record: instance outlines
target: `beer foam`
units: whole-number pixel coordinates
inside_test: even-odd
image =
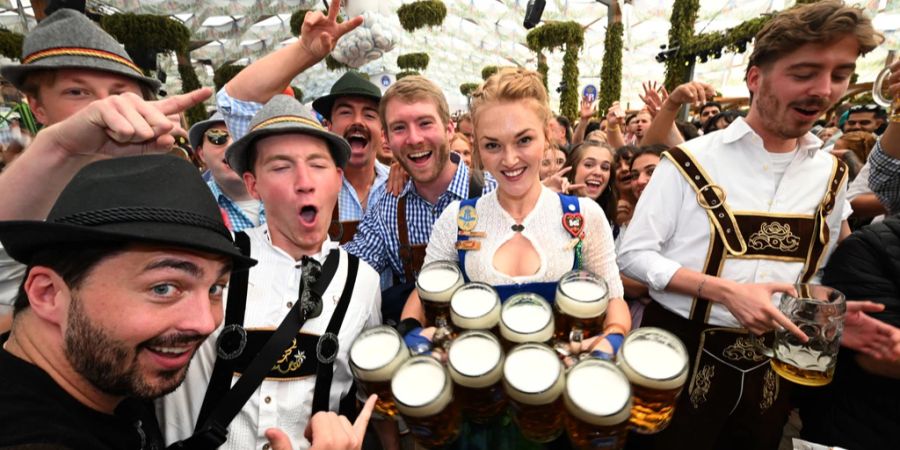
[[[556,303],[561,311],[575,317],[585,319],[601,316],[606,310],[608,305],[607,290],[599,284],[592,281],[584,280],[572,280],[560,285],[556,295]]]
[[[552,313],[546,308],[539,304],[534,304],[524,303],[514,307],[505,309],[502,313],[502,319],[506,326],[512,330],[519,333],[526,334],[534,333],[539,331],[546,326]]]
[[[446,384],[446,374],[439,365],[424,363],[419,360],[411,364],[406,364],[399,369],[392,380],[392,390],[395,400],[407,406],[415,408],[427,405],[439,397]]]
[[[579,302],[589,302],[606,296],[607,292],[601,285],[592,281],[584,280],[573,280],[571,281],[567,281],[562,287],[564,294]]]
[[[613,364],[605,362],[588,360],[572,368],[567,376],[565,393],[567,403],[572,403],[575,407],[571,412],[581,419],[597,425],[613,425],[621,423],[627,420],[630,414],[631,389],[627,379]]]
[[[687,362],[686,356],[681,354],[675,349],[661,342],[645,339],[635,339],[627,342],[622,348],[622,369],[631,380],[640,385],[653,388],[664,389],[676,388],[683,384],[686,379],[687,373],[685,369]]]
[[[456,313],[465,318],[475,318],[483,316],[489,312],[496,304],[496,294],[488,290],[480,288],[467,288],[464,286],[455,292],[451,300],[451,306]]]
[[[511,352],[507,357],[504,367],[504,375],[509,384],[517,390],[523,393],[530,394],[540,393],[550,389],[560,376],[561,367],[558,359],[552,351],[548,351],[541,347],[530,347],[524,348],[520,347]]]
[[[389,333],[373,333],[355,341],[351,347],[350,356],[352,362],[361,369],[366,370],[374,370],[385,366],[395,357],[400,349],[401,342],[398,340],[396,335]]]
[[[449,268],[439,267],[426,269],[420,272],[416,283],[429,293],[440,293],[454,287],[460,280],[460,276],[458,271]]]
[[[484,337],[476,336],[471,336],[461,339],[456,339],[452,344],[448,353],[448,359],[453,368],[461,374],[468,376],[480,376],[486,374],[497,366],[501,358],[501,350],[497,342]]]

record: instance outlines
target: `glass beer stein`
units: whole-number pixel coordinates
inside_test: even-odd
[[[452,334],[449,311],[452,294],[463,284],[463,276],[455,261],[434,261],[423,266],[416,281],[417,292],[423,307],[427,325],[436,327],[433,340],[434,347],[444,347],[448,344]]]
[[[590,272],[581,270],[577,270],[566,273],[560,280],[556,293],[555,338],[559,340],[579,342],[584,339],[602,334],[608,301],[608,290],[606,282],[598,276]]]
[[[565,427],[571,442],[575,448],[597,450],[616,450],[624,448],[629,428],[629,416],[632,410],[632,392],[627,378],[614,363],[596,358],[589,358],[579,362],[568,371],[564,393],[564,402],[566,409]]]
[[[398,332],[390,326],[378,326],[362,332],[353,343],[350,349],[350,367],[359,388],[366,397],[372,394],[378,394],[375,410],[383,415],[394,416],[397,412],[390,386],[392,377],[397,368],[410,357],[409,351]]]
[[[454,441],[459,436],[462,416],[459,407],[454,401],[452,383],[447,371],[438,360],[430,356],[419,355],[410,358],[398,368],[391,382],[391,389],[397,408],[405,420],[416,442],[426,448],[442,447]]]

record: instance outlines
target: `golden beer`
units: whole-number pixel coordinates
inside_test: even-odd
[[[777,353],[778,357],[771,359],[771,366],[774,371],[784,378],[796,383],[808,386],[823,386],[829,384],[833,378],[835,367],[830,356],[822,356],[815,358],[801,347],[790,348],[783,346],[781,351]],[[781,361],[782,359],[790,362]],[[812,367],[817,369],[809,369]],[[807,368],[797,367],[802,366]]]
[[[455,384],[454,393],[464,415],[474,422],[485,423],[504,412],[507,404],[501,381],[503,373],[503,353],[498,339],[493,335],[484,331],[467,331],[462,333],[451,343],[448,353],[448,371]]]
[[[398,410],[405,420],[415,440],[422,446],[428,448],[444,446],[454,441],[459,433],[461,422],[460,410],[453,400],[452,383],[445,368],[434,357],[421,355],[409,358],[396,372],[391,383],[391,388]]]
[[[510,400],[513,419],[523,436],[533,441],[541,443],[551,442],[561,434],[563,429],[563,406],[562,393],[565,384],[563,366],[552,349],[545,344],[529,343],[517,346],[509,353],[504,364],[503,379],[504,388]]]
[[[566,377],[566,385],[564,393],[564,401],[567,413],[565,423],[566,430],[573,446],[580,449],[607,449],[612,450],[624,448],[628,432],[629,418],[632,408],[632,394],[628,380],[619,368],[610,362],[596,358],[590,358],[581,361],[570,369]]]
[[[570,341],[580,341],[584,339],[602,334],[605,316],[608,303],[608,288],[604,280],[591,272],[580,270],[576,270],[563,275],[557,287],[555,301],[556,311],[555,336],[557,340]]]
[[[463,283],[463,277],[456,263],[449,261],[434,261],[424,265],[416,281],[417,292],[423,306],[427,325],[434,326],[449,326],[449,308],[451,296]],[[439,318],[444,322],[439,324]]]
[[[398,332],[391,327],[385,326],[378,326],[362,332],[353,343],[350,349],[350,367],[356,381],[358,389],[367,397],[372,394],[377,394],[378,398],[375,408],[377,412],[390,416],[397,414],[397,409],[392,396],[390,384],[393,375],[397,368],[410,357],[409,351]]]
[[[510,349],[513,345],[532,342],[548,343],[552,340],[554,332],[553,308],[540,295],[532,293],[521,293],[512,296],[504,303],[501,309],[500,326],[500,332],[504,349]]]
[[[651,434],[659,432],[666,428],[674,415],[677,401],[687,377],[689,358],[683,343],[674,335],[664,330],[653,327],[645,327],[634,330],[628,334],[618,352],[617,363],[632,384],[633,404],[631,415],[632,430],[642,434]]]
[[[496,327],[500,319],[500,298],[492,286],[480,282],[471,282],[457,289],[451,297],[450,306],[450,317],[454,326],[461,330],[488,330]]]

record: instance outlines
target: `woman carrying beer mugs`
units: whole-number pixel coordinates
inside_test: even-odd
[[[550,301],[555,298],[556,285],[562,276],[573,269],[584,269],[595,273],[608,282],[609,299],[603,332],[600,336],[573,343],[572,350],[577,353],[595,350],[613,355],[631,324],[615,259],[613,239],[608,221],[598,204],[592,200],[557,194],[542,185],[539,176],[542,156],[548,145],[549,122],[553,117],[548,104],[548,96],[538,73],[520,68],[506,68],[491,77],[472,95],[471,112],[475,126],[476,144],[484,167],[498,182],[498,189],[483,197],[449,205],[435,224],[427,247],[426,262],[445,260],[457,261],[466,281],[480,281],[495,287],[502,301],[519,292],[533,292]],[[421,339],[423,327],[427,326],[418,294],[413,293],[404,308],[402,328],[409,338]]]

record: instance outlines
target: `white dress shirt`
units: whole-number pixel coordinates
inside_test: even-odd
[[[269,449],[264,433],[268,428],[279,427],[292,439],[292,448],[307,449],[310,445],[303,435],[311,413],[316,376],[283,381],[266,378],[230,424],[228,439],[221,449]],[[246,329],[276,329],[296,301],[301,277],[300,263],[270,242],[267,224],[244,231],[250,236],[252,257],[259,263],[250,269],[244,325]],[[216,341],[221,330],[220,326],[200,348],[192,361],[184,384],[171,394],[157,401],[157,412],[167,445],[191,436],[214,366],[216,355]],[[338,336],[339,346],[330,393],[330,409],[336,412],[341,397],[347,394],[353,382],[348,363],[350,346],[362,330],[381,324],[379,279],[377,273],[365,262],[361,261],[351,300]],[[322,315],[306,321],[301,330],[305,334],[320,335],[324,333],[344,288],[347,272],[347,255],[342,249],[340,263],[332,281],[324,292]],[[329,253],[339,245],[326,239],[319,254],[312,256],[322,264]],[[234,376],[232,385],[239,379]]]
[[[702,273],[710,241],[711,224],[705,210],[699,206],[695,192],[669,158],[662,158],[637,204],[619,253],[618,263],[623,272],[647,285],[654,300],[683,317],[689,317],[692,297],[664,290],[680,266]],[[813,215],[822,200],[835,160],[831,154],[818,151],[821,141],[810,133],[799,138],[799,148],[780,181],[774,172],[769,154],[764,148],[762,139],[740,117],[725,130],[708,134],[683,144],[707,173],[712,182],[721,186],[726,194],[726,202],[734,213],[753,211]],[[740,259],[726,258],[720,277],[743,283],[798,282],[804,263],[757,259]],[[841,224],[851,213],[844,185],[839,188],[834,208],[826,220],[830,233],[830,240],[825,252],[825,261],[837,242],[841,229]],[[741,325],[723,305],[714,302],[709,322],[714,325],[736,327]]]

